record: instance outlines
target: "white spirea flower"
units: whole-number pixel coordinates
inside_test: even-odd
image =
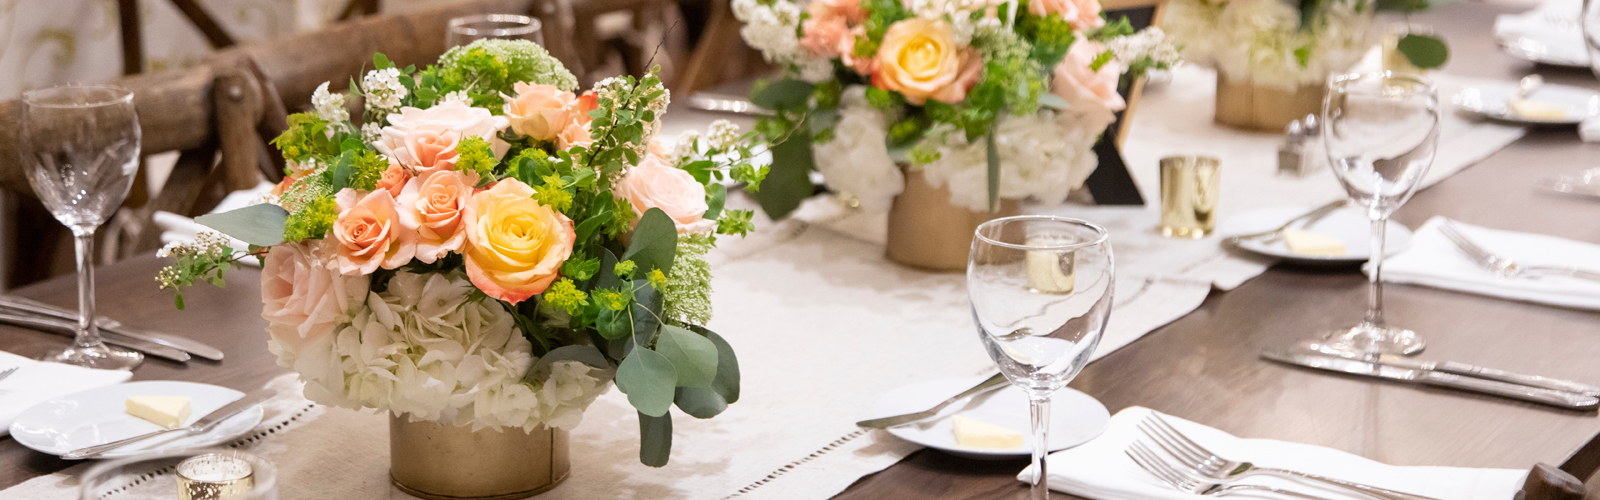
[[[719,119],[710,124],[706,137],[709,147],[714,150],[725,151],[734,147],[738,144],[741,135],[739,126],[728,120],[724,119]]]
[[[1177,64],[1181,59],[1177,48],[1172,38],[1159,27],[1150,27],[1134,34],[1115,38],[1107,43],[1106,47],[1114,53],[1114,63],[1125,67],[1148,56],[1153,62],[1169,66]]]
[[[832,140],[814,145],[813,150],[816,166],[828,185],[847,202],[854,201],[861,209],[871,212],[886,212],[895,196],[904,189],[904,175],[890,156],[886,145],[887,127],[884,116],[865,100],[865,86],[851,86],[842,94],[838,120],[835,124]]]
[[[799,5],[788,0],[774,0],[769,4],[764,4],[757,0],[734,0],[732,4],[735,16],[743,23],[740,30],[741,37],[752,47],[760,51],[768,62],[785,66],[802,79],[814,83],[829,79],[832,75],[832,62],[826,58],[816,57],[800,44],[798,34],[802,11]]]
[[[400,72],[395,68],[370,70],[363,78],[363,87],[366,97],[366,105],[369,110],[392,110],[400,106],[403,98],[407,96],[409,91],[399,82]]]
[[[458,90],[446,94],[441,98],[440,103],[458,103],[470,106],[473,104],[472,99],[465,90]]]
[[[1097,166],[1098,159],[1092,147],[1108,123],[1067,112],[1057,113],[1046,110],[1030,116],[1006,116],[997,122],[996,137],[1001,169],[999,192],[1000,198],[1017,199],[1031,197],[1045,204],[1060,204],[1073,189],[1079,188]],[[988,205],[986,142],[980,139],[969,145],[961,133],[954,133],[940,150],[940,159],[922,166],[929,183],[935,187],[948,184],[954,205],[977,211],[986,210]]]
[[[373,122],[363,123],[361,128],[362,140],[368,144],[378,141],[382,136],[382,127],[379,123]]]
[[[312,103],[316,113],[321,119],[340,124],[349,120],[349,116],[344,94],[334,94],[329,92],[330,82],[324,82],[313,92]]]
[[[700,159],[699,142],[701,136],[699,131],[691,129],[683,132],[676,138],[676,142],[671,159],[678,164],[682,164]]]

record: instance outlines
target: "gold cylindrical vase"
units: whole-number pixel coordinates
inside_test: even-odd
[[[541,426],[530,433],[514,428],[472,430],[471,426],[457,426],[435,422],[411,422],[409,417],[391,415],[390,424],[391,450],[391,480],[398,488],[411,495],[430,500],[503,500],[526,498],[550,490],[566,479],[570,471],[568,432]]]
[[[1219,71],[1217,77],[1214,120],[1217,124],[1250,131],[1270,133],[1283,133],[1290,122],[1301,119],[1307,115],[1320,113],[1321,105],[1325,90],[1322,85],[1303,85],[1293,88],[1257,85],[1249,81],[1232,78]]]
[[[915,268],[938,272],[956,272],[965,270],[973,236],[977,226],[992,219],[1022,214],[1018,200],[1001,200],[1000,211],[992,214],[986,211],[975,211],[952,204],[948,187],[931,187],[921,171],[905,169],[905,186],[903,191],[894,198],[888,217],[886,256],[892,261]]]

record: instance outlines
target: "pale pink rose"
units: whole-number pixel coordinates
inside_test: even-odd
[[[656,158],[665,164],[673,164],[672,155],[675,147],[669,145],[658,137],[654,137],[649,140],[647,144],[648,150],[648,154]]]
[[[376,183],[376,189],[389,191],[392,196],[399,197],[403,189],[413,176],[406,168],[397,163],[392,163],[389,168],[384,171],[379,179]]]
[[[268,321],[267,332],[286,347],[298,351],[301,346],[318,341],[332,334],[338,323],[346,319],[346,313],[366,298],[368,279],[360,276],[344,276],[334,269],[328,260],[320,257],[315,243],[308,241],[273,245],[265,257],[260,278],[263,303],[262,317]]]
[[[1090,70],[1093,60],[1106,49],[1100,44],[1092,41],[1083,40],[1073,44],[1062,61],[1055,68],[1050,90],[1068,103],[1070,112],[1083,114],[1087,118],[1110,124],[1115,119],[1114,112],[1124,109],[1126,103],[1117,91],[1118,82],[1123,68],[1115,62],[1107,62],[1097,71]]]
[[[1102,9],[1099,0],[1030,0],[1028,7],[1030,13],[1037,16],[1057,15],[1065,19],[1074,30],[1082,31],[1100,28],[1104,26],[1105,20],[1100,16]]]
[[[567,149],[576,146],[582,146],[586,147],[592,144],[593,141],[590,135],[587,124],[580,124],[576,122],[572,122],[557,136],[557,144],[559,149]]]
[[[627,199],[640,216],[651,208],[658,208],[673,219],[680,234],[708,234],[716,225],[716,221],[704,219],[704,214],[708,210],[705,187],[686,171],[671,166],[647,156],[636,166],[629,169],[616,188],[617,193]]]
[[[465,227],[462,212],[478,181],[477,174],[473,172],[441,171],[418,177],[407,184],[397,200],[400,209],[413,219],[417,234],[416,258],[425,263],[432,263],[453,251],[459,253],[465,238]]]
[[[806,48],[815,56],[825,58],[837,58],[842,56],[848,49],[853,47],[854,37],[851,33],[850,28],[843,17],[831,15],[819,15],[815,12],[821,2],[815,1],[811,3],[812,17],[806,20],[802,26],[803,35],[800,40],[800,44]]]
[[[399,212],[394,197],[386,190],[376,190],[363,195],[352,189],[346,188],[338,193],[335,198],[339,215],[331,230],[337,245],[336,251],[339,270],[346,275],[367,275],[379,268],[394,269],[409,263],[415,254],[416,232],[411,220]]]
[[[422,160],[408,148],[412,131],[429,131],[442,137],[453,131],[455,141],[471,136],[479,137],[490,142],[496,155],[504,154],[509,145],[499,139],[497,133],[508,126],[507,117],[493,115],[488,109],[472,107],[460,102],[445,102],[426,109],[408,107],[402,108],[400,113],[390,114],[387,119],[391,125],[383,128],[378,139],[372,146],[395,161],[417,170]]]
[[[414,162],[410,166],[418,176],[433,172],[454,170],[454,164],[459,155],[457,148],[460,136],[457,132],[450,130],[439,131],[426,129],[414,129],[406,133],[405,140],[406,148]]]
[[[514,84],[515,98],[508,99],[504,107],[504,116],[509,119],[511,129],[519,134],[543,141],[553,141],[556,137],[573,120],[572,115],[576,110],[576,96],[571,92],[565,92],[552,85],[532,85],[519,82]]]
[[[571,255],[576,238],[573,221],[559,212],[532,199],[535,190],[518,180],[508,178],[472,195],[465,204],[463,216],[467,241],[464,253],[467,274],[472,283],[490,297],[515,304],[544,291],[559,275],[561,266]]]

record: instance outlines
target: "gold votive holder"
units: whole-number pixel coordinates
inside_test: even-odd
[[[240,456],[223,452],[198,455],[184,460],[178,464],[175,474],[177,479],[178,499],[183,500],[244,500],[248,498],[254,486],[254,468],[250,461]]]
[[[1171,238],[1200,239],[1212,233],[1215,228],[1216,210],[1220,196],[1220,161],[1215,157],[1187,155],[1167,157],[1160,160],[1161,221],[1159,230],[1163,236]]]

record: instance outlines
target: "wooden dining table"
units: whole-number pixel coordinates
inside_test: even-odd
[[[1586,479],[1600,466],[1600,419],[1594,411],[1570,411],[1488,396],[1334,375],[1263,361],[1259,352],[1360,320],[1366,299],[1366,278],[1354,268],[1298,268],[1281,265],[1231,291],[1213,293],[1199,309],[1088,366],[1070,386],[1102,401],[1112,412],[1141,405],[1211,426],[1241,437],[1277,439],[1325,446],[1391,464],[1525,469],[1542,461]],[[1600,312],[1558,308],[1421,287],[1392,285],[1385,288],[1389,322],[1418,331],[1429,344],[1421,358],[1462,362],[1600,384]],[[252,391],[282,372],[265,341],[256,269],[230,272],[226,288],[195,287],[186,294],[187,310],[174,310],[171,293],[158,290],[154,277],[164,261],[147,254],[97,269],[99,311],[132,326],[165,331],[200,339],[225,351],[227,358],[219,363],[196,358],[184,364],[152,358],[134,372],[133,380],[189,380]],[[1539,176],[1573,173],[1600,163],[1600,147],[1582,143],[1571,126],[1530,130],[1525,138],[1414,197],[1394,218],[1411,228],[1438,214],[1477,225],[1600,243],[1600,200],[1542,193],[1533,187]],[[837,499],[971,499],[1026,498],[1028,487],[1014,478],[1027,461],[972,461],[925,449],[880,472],[861,478]],[[1512,81],[1536,69],[1550,82],[1600,89],[1587,70],[1537,67],[1502,54],[1489,34],[1494,17],[1520,8],[1465,1],[1446,4],[1411,19],[1431,26],[1448,40],[1453,54],[1447,73]],[[0,489],[68,467],[73,463],[31,451],[8,438],[0,440]],[[64,336],[0,325],[0,350],[29,355],[69,342]],[[75,281],[69,276],[18,289],[11,293],[65,306],[75,304]]]

